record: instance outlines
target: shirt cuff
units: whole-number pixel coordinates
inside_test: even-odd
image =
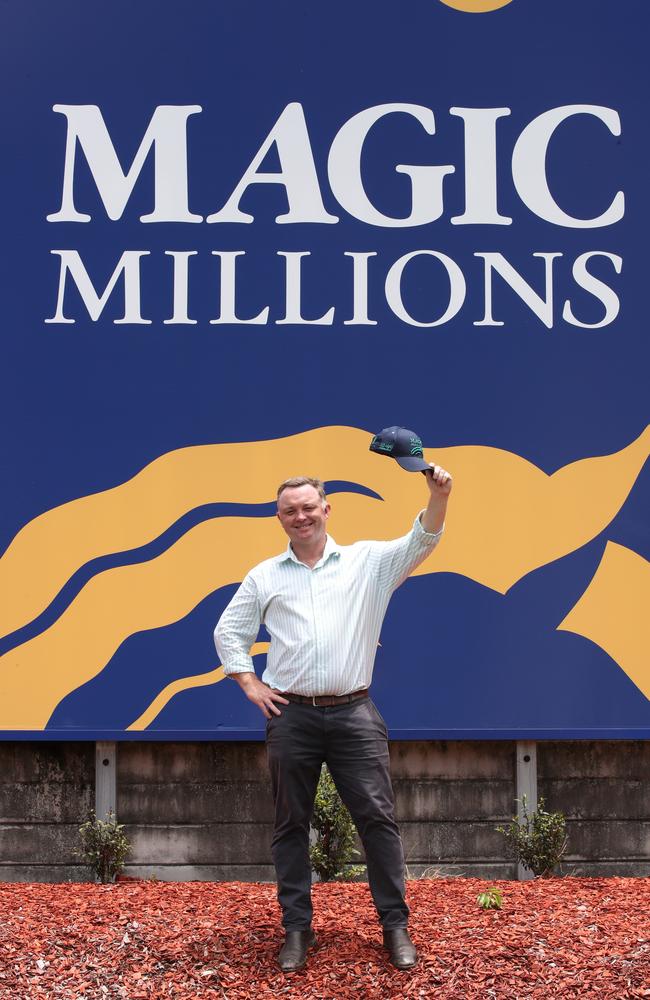
[[[417,533],[427,539],[438,539],[442,534],[444,530],[445,524],[444,522],[439,530],[435,532],[429,532],[424,529],[421,522],[421,516],[425,513],[425,509],[422,509],[415,518],[414,527]]]
[[[250,672],[251,673],[255,673],[255,671],[251,660],[251,664],[236,663],[228,665],[222,664],[225,677],[226,676]]]

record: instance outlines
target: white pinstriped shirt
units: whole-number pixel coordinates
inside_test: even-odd
[[[303,695],[342,695],[370,686],[381,626],[392,593],[433,550],[443,532],[429,533],[423,529],[418,514],[410,533],[393,541],[361,541],[348,546],[340,546],[328,535],[322,559],[311,569],[298,560],[289,544],[284,553],[259,564],[249,572],[221,616],[214,633],[216,647],[226,675],[254,670],[249,651],[263,622],[272,638],[262,679],[271,688]]]

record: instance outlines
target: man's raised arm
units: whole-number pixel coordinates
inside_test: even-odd
[[[452,486],[452,476],[438,465],[432,465],[431,470],[424,473],[429,491],[429,502],[421,518],[421,525],[427,533],[436,533],[440,531],[444,524],[448,499]]]

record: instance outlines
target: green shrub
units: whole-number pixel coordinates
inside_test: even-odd
[[[310,847],[310,856],[312,868],[322,882],[337,880],[350,880],[364,873],[365,866],[351,864],[352,858],[360,854],[354,847],[355,837],[355,827],[349,812],[341,800],[327,766],[323,764],[316,794],[312,824],[317,833],[317,842]]]
[[[496,827],[497,831],[503,834],[510,850],[521,864],[537,876],[548,877],[552,875],[555,868],[561,861],[567,849],[566,823],[564,815],[560,812],[551,813],[545,810],[544,798],[540,798],[537,811],[528,813],[525,795],[522,799],[522,819],[513,817],[508,827]]]
[[[103,883],[113,882],[123,868],[125,858],[131,849],[123,829],[123,825],[117,823],[114,814],[109,811],[105,820],[99,820],[91,809],[89,818],[79,829],[82,845],[80,850],[76,852],[92,869],[99,881]]]

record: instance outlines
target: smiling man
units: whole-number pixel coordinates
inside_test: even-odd
[[[315,938],[312,931],[311,872],[309,853],[309,828],[322,762],[326,762],[342,799],[350,811],[365,850],[370,888],[391,962],[401,970],[414,966],[418,958],[407,929],[409,911],[405,898],[403,846],[395,819],[386,725],[368,695],[381,625],[392,593],[433,550],[442,533],[448,497],[452,487],[451,475],[438,466],[429,466],[424,473],[429,493],[428,506],[418,514],[408,534],[390,542],[364,541],[341,547],[326,532],[330,509],[321,480],[301,476],[286,481],[278,488],[278,518],[290,541],[285,552],[252,568],[225,610],[215,630],[215,643],[225,671],[266,716],[267,753],[275,806],[272,852],[286,937],[277,961],[286,972],[302,968]],[[256,676],[249,651],[263,622],[272,639],[262,680]]]

